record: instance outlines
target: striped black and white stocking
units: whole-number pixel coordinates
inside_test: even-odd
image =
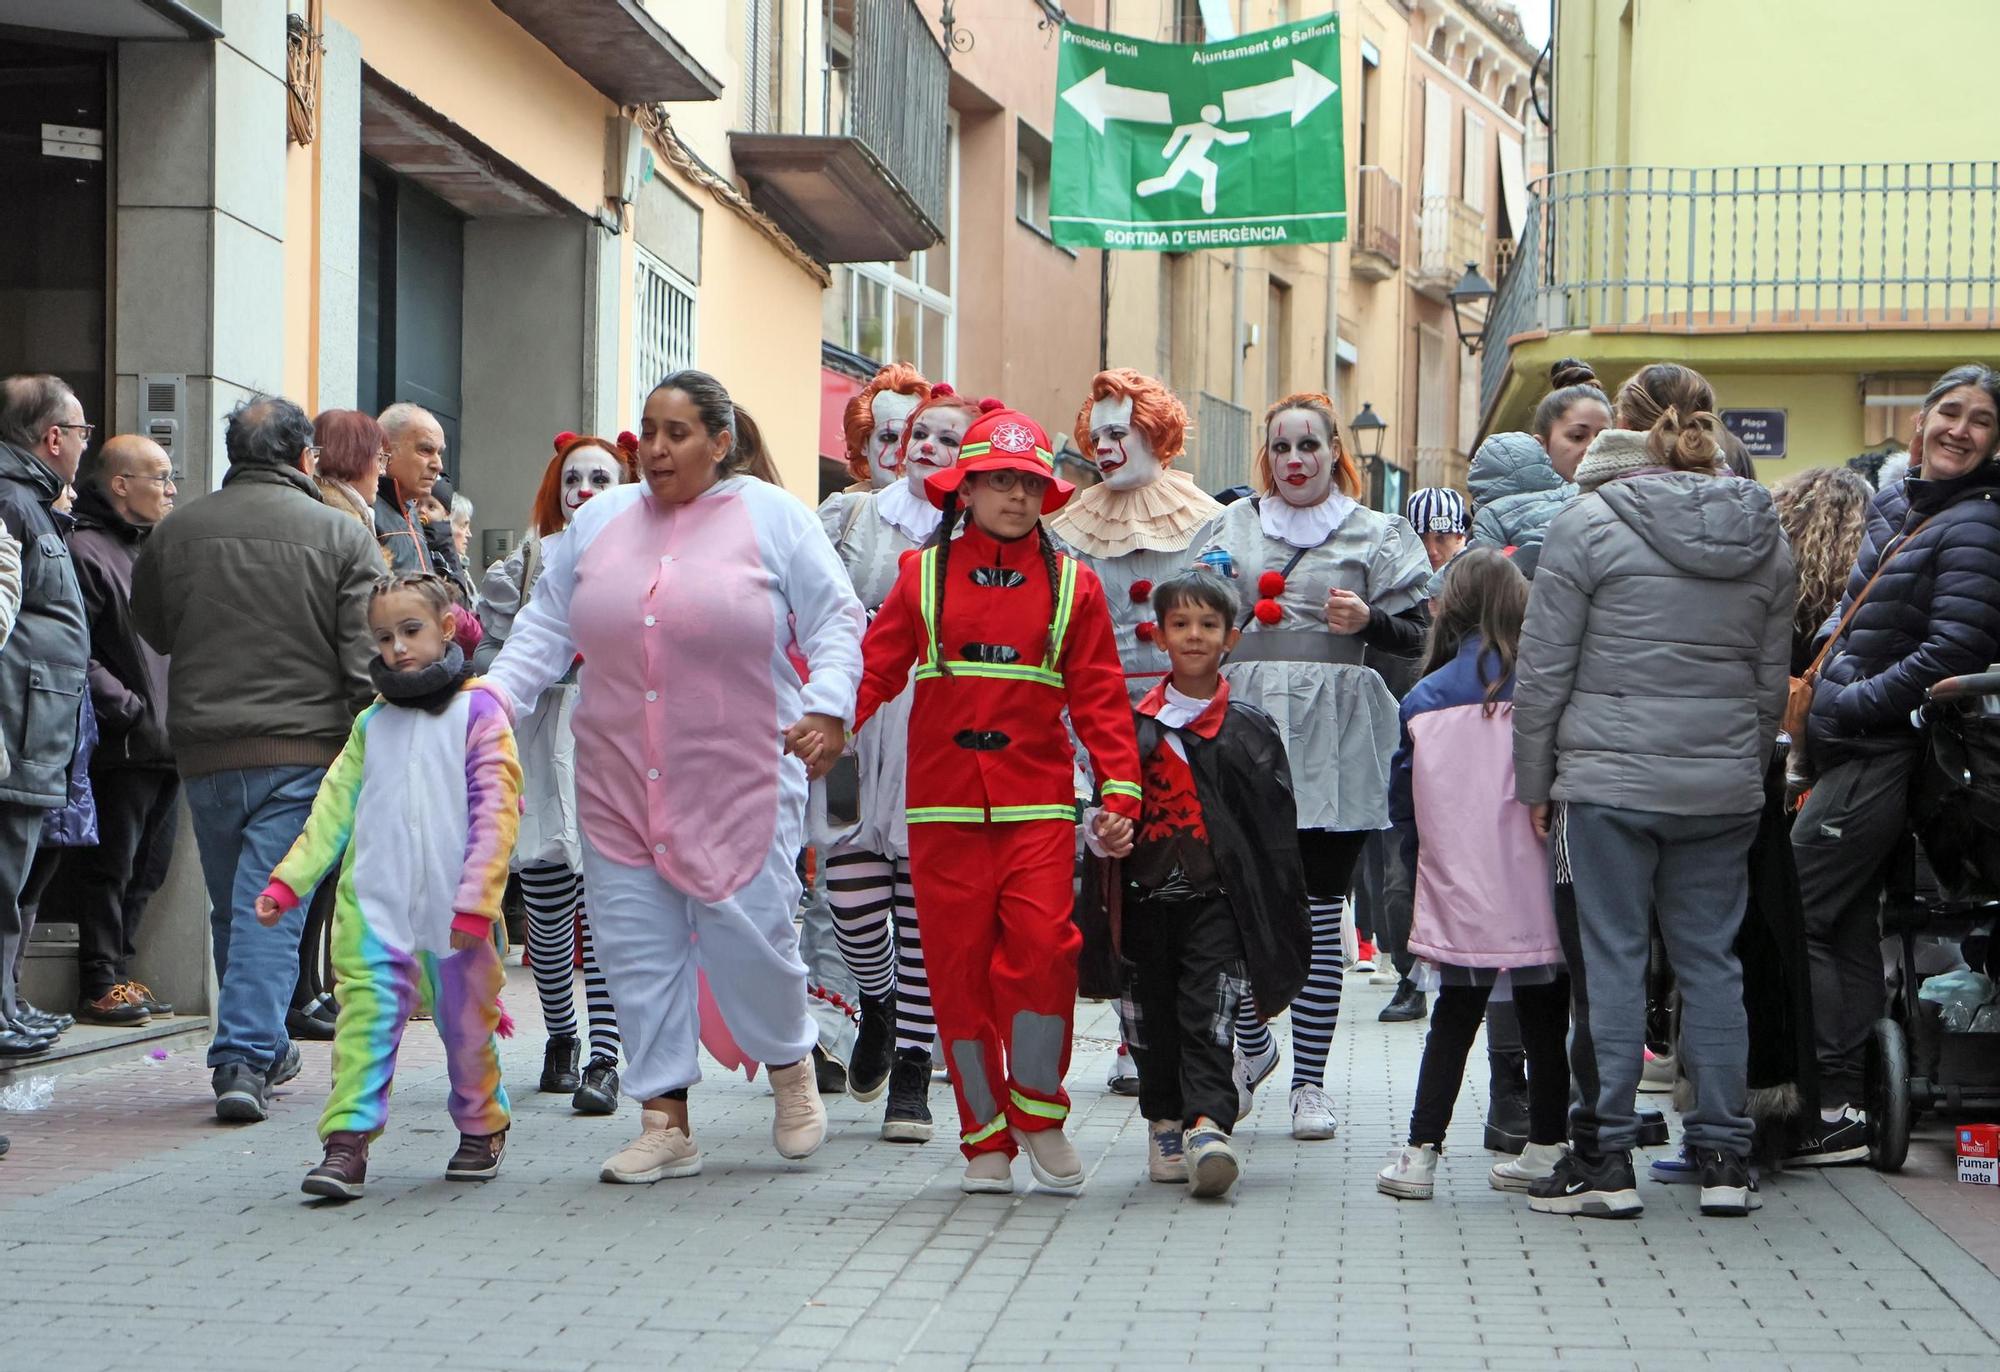
[[[879,1000],[892,995],[896,984],[896,955],[893,927],[898,889],[908,885],[907,871],[899,884],[894,864],[884,855],[856,850],[844,850],[828,856],[826,870],[828,900],[833,912],[836,942],[861,995]]]
[[[895,921],[896,939],[895,984],[898,1013],[896,1049],[916,1049],[928,1054],[932,1051],[935,1027],[931,996],[920,939],[910,866],[906,858],[895,862]]]
[[[577,1036],[578,1028],[574,1007],[573,982],[576,947],[576,915],[582,900],[583,888],[581,875],[562,863],[534,863],[520,868],[519,877],[528,916],[528,952],[548,1036]]]

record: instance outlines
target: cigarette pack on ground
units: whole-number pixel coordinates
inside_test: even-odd
[[[1959,1182],[2000,1187],[2000,1124],[1974,1124],[1957,1126],[1957,1173]]]

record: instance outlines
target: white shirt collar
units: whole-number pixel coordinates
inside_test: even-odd
[[[1299,549],[1314,548],[1325,542],[1356,506],[1357,501],[1337,491],[1330,491],[1326,499],[1317,505],[1302,507],[1294,506],[1275,495],[1266,495],[1259,502],[1260,523],[1265,534]]]
[[[882,519],[914,541],[923,543],[934,533],[942,518],[942,512],[912,490],[907,480],[899,479],[874,494],[875,510]]]
[[[1211,703],[1211,699],[1196,699],[1181,692],[1169,681],[1165,683],[1162,704],[1155,717],[1165,727],[1177,729],[1185,727],[1204,712]]]

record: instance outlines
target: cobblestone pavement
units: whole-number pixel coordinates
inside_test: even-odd
[[[600,1185],[596,1166],[637,1128],[631,1104],[613,1121],[572,1117],[565,1100],[521,1092],[503,1176],[485,1185],[451,1185],[440,1174],[453,1145],[440,1056],[428,1025],[413,1025],[390,1131],[374,1150],[367,1197],[343,1208],[306,1201],[296,1185],[318,1154],[312,1126],[326,1085],[326,1045],[307,1045],[307,1069],[262,1126],[232,1129],[213,1122],[198,1048],[62,1078],[49,1111],[0,1117],[15,1149],[0,1165],[0,1260],[8,1274],[0,1369],[394,1369],[1160,1367],[1687,1368],[1691,1366],[1994,1368],[2000,1345],[2000,1281],[1975,1255],[2000,1250],[2000,1194],[1958,1187],[1942,1230],[1918,1209],[1937,1169],[1893,1186],[1865,1170],[1789,1175],[1766,1186],[1764,1210],[1748,1220],[1704,1220],[1689,1189],[1641,1185],[1648,1211],[1638,1223],[1557,1220],[1487,1188],[1479,1137],[1484,1081],[1467,1084],[1434,1203],[1398,1203],[1374,1193],[1371,1176],[1407,1116],[1423,1030],[1375,1022],[1383,991],[1354,985],[1330,1070],[1344,1128],[1329,1144],[1290,1140],[1283,1091],[1268,1091],[1241,1131],[1246,1178],[1232,1202],[1205,1204],[1143,1179],[1143,1122],[1102,1084],[1114,1027],[1107,1006],[1080,1006],[1073,1133],[1091,1170],[1084,1196],[962,1197],[951,1143],[895,1147],[874,1139],[879,1107],[832,1101],[829,1143],[806,1163],[785,1163],[771,1150],[764,1084],[714,1076],[694,1096],[707,1170],[699,1179],[632,1188]],[[524,1030],[504,1051],[511,1081],[531,1087],[541,1048],[531,983],[515,968],[508,999]]]

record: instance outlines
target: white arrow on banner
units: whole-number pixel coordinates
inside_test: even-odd
[[[1115,119],[1130,122],[1168,124],[1173,123],[1170,100],[1166,93],[1111,85],[1105,69],[1101,68],[1060,94],[1061,99],[1070,104],[1097,132],[1102,133],[1108,120]]]
[[[1291,126],[1296,127],[1337,90],[1337,85],[1318,70],[1294,58],[1291,75],[1258,85],[1226,91],[1223,96],[1224,117],[1233,122],[1289,114]]]

